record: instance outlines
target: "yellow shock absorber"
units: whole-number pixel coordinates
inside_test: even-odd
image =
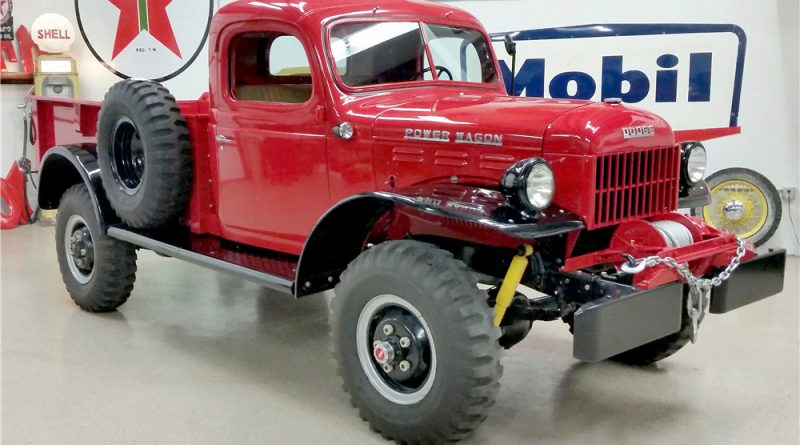
[[[500,326],[507,309],[511,304],[522,278],[529,263],[529,259],[533,253],[533,249],[531,245],[523,245],[524,254],[518,254],[513,258],[496,298],[495,313],[493,321],[495,326]]]

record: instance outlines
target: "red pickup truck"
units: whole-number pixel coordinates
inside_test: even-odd
[[[384,436],[405,443],[432,443],[465,438],[486,416],[498,389],[501,352],[524,339],[535,321],[564,320],[574,335],[574,357],[589,363],[607,359],[641,366],[666,358],[694,339],[705,312],[724,313],[782,291],[785,251],[760,255],[735,237],[675,211],[683,201],[703,201],[706,153],[700,141],[677,141],[667,121],[612,99],[604,103],[507,97],[489,37],[475,17],[447,5],[407,0],[309,0],[302,3],[237,1],[222,8],[213,19],[210,36],[210,92],[196,101],[176,101],[162,85],[144,80],[125,80],[112,87],[102,103],[34,97],[34,120],[41,163],[40,207],[58,210],[56,234],[59,261],[68,293],[83,310],[114,311],[132,294],[138,248],[228,272],[301,298],[335,288],[331,309],[331,341],[344,386],[363,417]],[[533,300],[519,291],[521,284],[544,294]]]

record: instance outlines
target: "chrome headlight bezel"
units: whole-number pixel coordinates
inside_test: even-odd
[[[681,171],[681,177],[686,185],[693,186],[701,182],[705,177],[707,170],[707,164],[708,158],[707,151],[703,145],[699,141],[681,144],[681,154],[682,158]]]
[[[513,197],[524,207],[529,211],[538,212],[546,209],[552,204],[556,188],[553,170],[547,161],[541,158],[530,158],[518,162],[509,168],[501,179],[501,187],[505,193]],[[534,190],[530,189],[534,186],[533,182],[539,182],[539,187]]]

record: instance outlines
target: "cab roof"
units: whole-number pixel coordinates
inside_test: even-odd
[[[454,7],[425,0],[337,0],[273,1],[237,0],[221,8],[214,19],[218,28],[230,23],[261,18],[273,18],[296,23],[302,27],[303,22],[320,24],[334,18],[353,17],[384,17],[437,18],[480,25],[480,22],[467,12]]]

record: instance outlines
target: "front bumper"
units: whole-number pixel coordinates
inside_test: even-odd
[[[712,290],[709,312],[715,314],[723,314],[779,293],[783,291],[786,256],[786,251],[781,249],[756,257],[749,261],[742,263],[731,276],[731,278]]]
[[[679,282],[643,291],[604,297],[582,305],[574,314],[574,337],[573,354],[576,359],[587,362],[597,362],[680,331],[684,307],[684,285]],[[724,313],[782,292],[785,266],[785,251],[781,250],[757,257],[742,263],[729,280],[711,291],[710,313]]]

